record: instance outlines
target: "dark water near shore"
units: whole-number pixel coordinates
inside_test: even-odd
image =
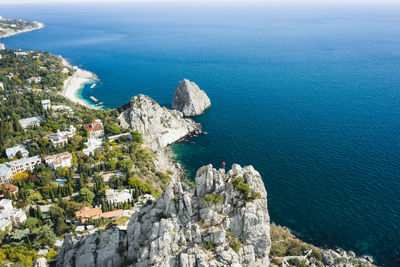
[[[96,73],[101,80],[100,85],[92,89],[87,85],[82,93],[87,98],[92,95],[110,107],[116,107],[128,101],[131,96],[141,93],[148,94],[162,105],[169,106],[176,86],[181,79],[190,78],[208,93],[213,107],[196,119],[209,134],[193,139],[194,143],[176,144],[172,146],[177,158],[192,176],[198,167],[210,163],[218,167],[224,160],[229,167],[232,163],[251,164],[261,173],[268,192],[269,208],[272,221],[289,227],[306,239],[318,245],[338,246],[363,254],[373,255],[380,265],[400,267],[400,6],[362,7],[307,7],[218,5],[200,6],[180,5],[104,4],[79,7],[71,5],[30,6],[25,8],[14,6],[0,6],[1,16],[37,20],[45,23],[47,28],[3,40],[8,48],[39,49],[62,55],[73,63]]]

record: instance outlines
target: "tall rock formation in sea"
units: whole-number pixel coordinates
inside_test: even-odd
[[[192,120],[190,119],[183,118],[182,113],[178,111],[168,109],[159,105],[159,104],[149,97],[144,95],[139,95],[133,97],[130,101],[126,110],[119,117],[121,126],[125,128],[130,128],[137,131],[142,134],[144,143],[144,145],[154,150],[157,150],[177,141],[192,132],[200,131],[200,126]]]
[[[63,246],[58,255],[57,266],[78,266],[82,267],[91,266],[135,266],[139,267],[152,266],[166,267],[183,266],[191,267],[198,266],[268,266],[269,262],[268,256],[271,244],[270,237],[270,226],[265,187],[259,173],[251,166],[242,168],[238,165],[233,165],[231,170],[226,173],[223,169],[217,170],[210,165],[200,168],[197,173],[195,185],[181,182],[173,182],[169,184],[163,194],[156,201],[147,203],[138,211],[132,215],[126,231],[114,227],[86,236],[75,236],[70,234],[65,238]]]
[[[172,108],[182,112],[184,116],[195,116],[199,115],[203,113],[205,109],[210,108],[211,104],[210,100],[204,91],[199,88],[195,83],[188,80],[184,78],[179,84],[175,91],[172,104]]]

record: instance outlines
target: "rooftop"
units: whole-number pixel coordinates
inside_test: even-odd
[[[19,165],[29,163],[33,162],[31,161],[41,160],[40,156],[32,156],[34,157],[25,158],[9,162],[5,163],[6,164],[10,166],[15,165]]]
[[[85,126],[87,130],[87,131],[91,132],[96,131],[100,131],[104,130],[103,125],[101,121],[102,120],[93,120],[92,123],[86,124]]]

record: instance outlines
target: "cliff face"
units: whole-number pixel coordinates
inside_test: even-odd
[[[58,256],[57,266],[243,266],[268,266],[269,262],[268,257],[271,243],[270,238],[270,228],[265,187],[258,172],[251,166],[242,168],[237,165],[233,165],[232,170],[225,174],[224,170],[216,170],[210,165],[198,169],[195,186],[191,186],[185,183],[173,182],[167,187],[162,196],[152,203],[148,203],[131,217],[126,232],[116,228],[112,228],[86,236],[75,237],[71,235],[67,236]]]
[[[180,139],[190,133],[199,130],[199,125],[190,119],[185,119],[182,117],[182,113],[162,107],[152,99],[150,97],[143,95],[139,95],[132,98],[129,103],[129,107],[119,117],[121,126],[125,128],[130,128],[137,131],[142,134],[144,143],[144,145],[154,150],[157,150],[166,146]]]
[[[185,79],[181,81],[175,91],[173,99],[172,108],[182,112],[184,116],[195,116],[199,115],[203,113],[205,109],[210,108],[211,104],[210,100],[204,91],[199,88],[195,83]]]

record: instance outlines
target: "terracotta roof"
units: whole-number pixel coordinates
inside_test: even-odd
[[[102,131],[104,130],[102,122],[99,120],[93,120],[92,123],[86,124],[85,125],[85,126],[87,130],[87,131],[91,132],[98,131]]]
[[[2,186],[4,190],[8,190],[7,191],[12,193],[18,190],[18,187],[12,184],[5,184]]]
[[[123,215],[123,210],[121,209],[117,210],[116,210],[103,213],[102,214],[101,216],[105,218],[109,218],[118,217]]]
[[[102,214],[102,211],[100,207],[93,208],[85,207],[75,213],[75,216],[78,218],[89,218],[99,216]]]

